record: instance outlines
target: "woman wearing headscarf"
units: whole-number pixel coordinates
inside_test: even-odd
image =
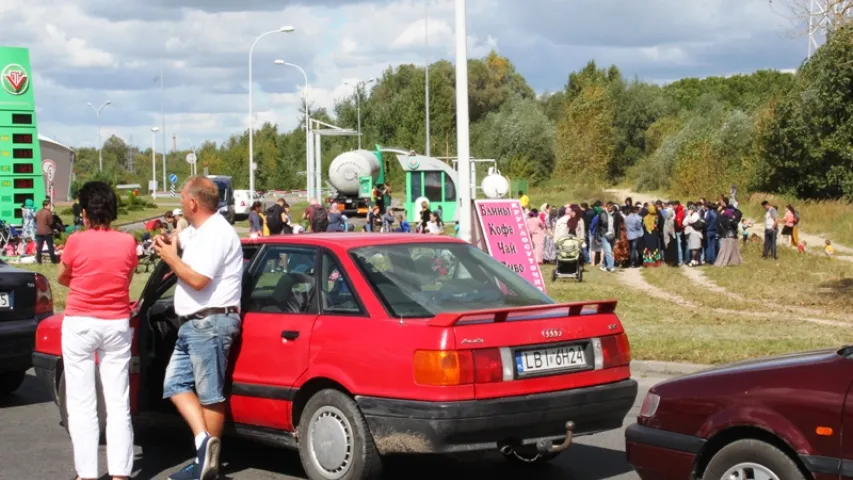
[[[572,212],[564,207],[559,209],[557,217],[558,217],[554,225],[554,239],[555,243],[566,237],[570,234],[569,226],[568,225],[570,217],[569,213]]]
[[[539,212],[535,209],[532,209],[528,215],[527,224],[534,251],[535,256],[537,263],[542,264],[544,259],[544,242],[546,230],[545,224],[539,216]]]
[[[684,232],[687,237],[688,250],[690,251],[691,260],[688,264],[688,266],[696,266],[700,265],[700,251],[702,247],[702,240],[703,236],[700,230],[692,226],[701,221],[700,220],[701,218],[695,206],[691,205],[688,209],[688,212],[684,221]]]
[[[34,240],[36,235],[35,210],[33,200],[28,198],[25,201],[22,207],[22,231],[21,235],[25,242],[27,241]]]
[[[663,231],[664,255],[663,254],[664,262],[668,265],[674,267],[678,267],[678,256],[679,248],[676,235],[675,224],[675,213],[674,206],[671,208],[664,209],[664,214],[665,218],[664,222]]]
[[[657,209],[655,205],[649,205],[646,214],[643,218],[643,242],[644,246],[643,253],[643,266],[649,268],[659,267],[661,264],[660,239],[660,232],[659,217]]]
[[[738,224],[733,207],[728,206],[718,218],[718,227],[717,231],[720,236],[720,249],[714,265],[720,267],[734,265],[739,265],[743,262],[738,245]]]
[[[554,238],[554,229],[556,221],[556,211],[552,206],[547,203],[543,205],[543,209],[540,214],[540,217],[545,225],[545,231],[543,253],[543,261],[546,263],[551,263],[555,261],[557,255],[556,244]]]
[[[582,248],[587,248],[588,246],[586,242],[586,224],[583,213],[578,205],[572,205],[569,211],[569,220],[568,225],[569,229],[569,233],[575,235],[582,243]],[[586,259],[582,254],[580,258],[581,263],[584,264]]]

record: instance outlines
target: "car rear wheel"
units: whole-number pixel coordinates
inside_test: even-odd
[[[23,383],[26,377],[26,371],[14,371],[0,374],[0,395],[9,395],[18,389]]]
[[[500,451],[506,459],[516,465],[540,465],[549,462],[557,457],[562,452],[552,453],[540,453],[533,444],[515,447],[506,447]]]
[[[786,454],[774,446],[762,441],[750,439],[736,441],[728,445],[715,454],[709,463],[703,476],[703,480],[805,480],[804,476],[794,461]]]
[[[96,389],[98,397],[97,410],[98,420],[101,442],[104,442],[106,430],[106,416],[105,403],[100,378],[96,370]],[[65,377],[63,372],[60,378],[58,392],[58,399],[61,421],[64,428],[68,433],[68,414]]]
[[[310,398],[305,407],[301,416],[299,426],[299,454],[304,470],[310,480],[375,480],[381,477],[382,462],[367,424],[356,403],[350,397],[337,390],[327,389],[320,391]]]

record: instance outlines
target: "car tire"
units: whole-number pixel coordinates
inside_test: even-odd
[[[337,390],[327,389],[318,392],[311,397],[304,408],[300,419],[298,453],[308,479],[313,480],[377,480],[381,477],[382,461],[368,426],[357,405],[352,398]]]
[[[100,378],[96,370],[96,391],[98,396],[97,409],[98,420],[101,443],[105,442],[106,426],[106,414],[105,403]],[[63,371],[60,378],[57,394],[59,411],[63,428],[68,432],[68,417],[65,376]]]
[[[729,478],[736,478],[731,475],[740,468],[747,469],[747,475],[750,469],[763,469],[772,473],[778,478],[786,480],[805,480],[805,477],[795,462],[781,450],[770,444],[759,440],[747,439],[734,442],[724,447],[714,455],[708,465],[702,478],[706,480],[725,480]],[[742,477],[738,478],[752,478],[752,476]]]
[[[524,466],[536,466],[543,465],[557,458],[561,452],[551,453],[540,453],[533,444],[524,446],[514,447],[507,451],[503,450],[501,452],[504,458],[515,465]]]
[[[229,224],[234,225],[236,219],[236,215],[235,211],[233,207],[229,207],[228,210],[227,216],[227,220]]]
[[[8,395],[16,391],[24,383],[26,376],[26,369],[21,371],[17,371],[7,372],[0,374],[0,396]]]

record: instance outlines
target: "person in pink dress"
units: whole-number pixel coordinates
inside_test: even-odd
[[[546,225],[539,216],[539,213],[537,209],[532,209],[528,215],[527,224],[533,246],[535,257],[539,264],[543,264],[545,236],[546,232]]]

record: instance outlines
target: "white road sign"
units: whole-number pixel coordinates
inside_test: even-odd
[[[186,161],[191,165],[196,163],[197,161],[197,157],[195,153],[189,153],[186,157]]]

